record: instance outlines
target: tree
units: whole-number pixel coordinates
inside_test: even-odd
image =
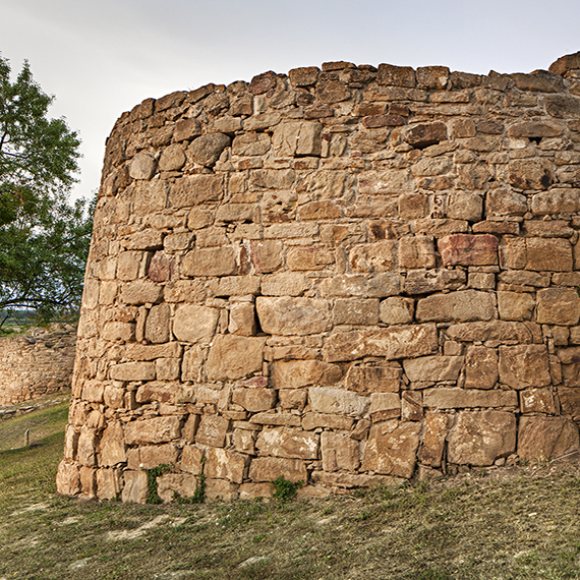
[[[16,308],[33,308],[45,318],[76,309],[79,302],[91,228],[91,216],[87,214],[86,201],[69,202],[69,193],[77,172],[78,148],[80,144],[77,134],[68,128],[64,119],[49,119],[47,110],[55,98],[44,93],[33,78],[27,61],[15,80],[11,83],[9,62],[0,56],[0,310],[5,311]]]

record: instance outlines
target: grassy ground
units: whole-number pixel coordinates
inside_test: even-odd
[[[365,579],[527,578],[532,579],[580,578],[580,467],[557,465],[521,469],[495,476],[464,476],[443,482],[395,489],[380,489],[327,500],[280,502],[239,502],[232,504],[170,505],[139,506],[75,501],[55,496],[54,475],[62,450],[65,404],[0,423],[0,444],[4,450],[20,440],[22,429],[40,427],[36,447],[0,451],[0,578],[132,578]]]

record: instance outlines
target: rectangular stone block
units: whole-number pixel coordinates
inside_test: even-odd
[[[438,240],[438,249],[441,255],[442,261],[444,266],[462,265],[467,266],[475,266],[494,265],[498,263],[498,238],[489,234],[481,234],[477,235],[467,234],[453,234]]]
[[[324,471],[353,471],[357,470],[360,464],[359,443],[351,438],[348,432],[327,432],[321,433],[321,445],[322,463]]]
[[[468,348],[465,361],[465,389],[473,388],[478,389],[490,389],[494,387],[499,379],[497,350],[482,346],[473,345]]]
[[[414,237],[404,237],[399,240],[399,264],[401,268],[408,269],[434,268],[436,264],[434,240],[432,236],[418,236]]]
[[[272,385],[278,389],[294,389],[314,385],[332,385],[339,381],[342,377],[342,371],[339,366],[316,360],[301,360],[299,361],[280,361],[274,362],[271,366],[271,375]]]
[[[438,348],[438,337],[436,327],[433,323],[413,326],[395,326],[387,328],[381,328],[374,330],[367,330],[343,332],[335,332],[326,339],[323,349],[324,358],[330,362],[355,360],[367,356],[382,356],[389,360],[415,357],[434,353]]]
[[[393,419],[399,418],[401,414],[401,399],[398,393],[372,393],[370,396],[370,401],[369,414],[373,423]]]
[[[218,201],[222,198],[224,193],[222,177],[218,175],[192,175],[182,177],[174,182],[170,190],[169,197],[169,206],[176,209],[199,205],[211,201]]]
[[[488,390],[479,390],[439,387],[424,390],[423,397],[423,402],[426,407],[440,409],[470,408],[487,407],[518,407],[518,400],[516,391]]]
[[[568,288],[546,288],[538,291],[537,296],[537,314],[536,319],[539,324],[550,324],[572,326],[578,324],[580,317],[580,298],[576,289]]]
[[[274,457],[259,457],[252,460],[250,465],[249,476],[250,480],[257,482],[272,482],[278,478],[281,477],[293,482],[306,482],[308,477],[304,461],[300,459],[290,459]]]
[[[224,447],[226,435],[228,431],[230,422],[227,418],[217,415],[202,415],[196,436],[196,443],[213,447]]]
[[[466,284],[467,278],[466,273],[461,270],[416,270],[408,272],[404,284],[404,291],[408,294],[425,294],[445,290],[455,290]]]
[[[396,295],[400,292],[401,284],[401,276],[397,273],[384,273],[370,276],[356,275],[340,275],[331,277],[324,280],[320,286],[320,292],[323,297],[345,297],[378,298]]]
[[[185,276],[205,277],[220,276],[229,276],[236,273],[237,269],[235,251],[230,247],[212,247],[210,248],[202,248],[193,250],[187,253],[183,259],[182,264],[182,271]]]
[[[109,372],[110,379],[121,381],[147,381],[156,379],[155,362],[126,362],[112,365]]]
[[[420,357],[403,361],[403,365],[405,373],[411,382],[413,388],[423,388],[437,382],[457,382],[464,360],[464,356],[455,356],[435,355],[431,356]]]
[[[352,365],[347,372],[345,383],[346,388],[352,391],[362,394],[366,394],[380,392],[386,392],[397,393],[399,392],[402,375],[402,370],[399,364],[395,363],[386,364],[364,365]]]
[[[264,428],[259,434],[257,439],[256,446],[261,455],[268,455],[287,458],[314,459],[318,459],[319,439],[319,435],[315,433],[302,431],[301,429],[281,428]]]
[[[263,351],[266,338],[252,338],[233,335],[219,335],[214,338],[209,353],[206,365],[207,376],[211,380],[230,380],[239,379],[262,370],[263,358]]]
[[[387,272],[393,270],[397,263],[397,242],[394,240],[384,240],[382,241],[354,246],[349,255],[349,262],[351,267],[354,272],[368,273],[381,272]]]
[[[493,293],[474,290],[464,290],[443,294],[434,295],[418,300],[416,311],[416,317],[419,322],[438,321],[452,321],[463,322],[481,320],[487,321],[496,317],[495,299]]]
[[[259,296],[256,301],[256,308],[262,331],[266,333],[286,336],[315,334],[327,331],[332,327],[332,317],[329,301],[311,298],[292,298],[286,297],[272,298]]]
[[[542,341],[541,327],[536,324],[529,322],[513,322],[498,320],[487,322],[473,322],[453,324],[447,328],[446,333],[449,339],[467,342],[489,342],[494,344],[537,343]]]
[[[173,441],[180,437],[181,423],[181,418],[177,416],[163,416],[144,419],[139,419],[129,422],[124,426],[125,440],[128,445],[135,445],[156,444]]]
[[[341,324],[358,326],[359,325],[377,325],[379,318],[379,299],[339,299],[334,302],[333,312],[335,325]]]
[[[518,390],[530,387],[539,387],[546,386],[551,384],[551,378],[549,366],[548,352],[545,345],[519,345],[515,346],[503,346],[499,348],[499,376],[500,382]]]
[[[338,388],[326,387],[309,387],[309,400],[312,411],[320,413],[333,413],[347,415],[355,417],[362,416],[365,412],[369,404],[369,399],[347,390]]]

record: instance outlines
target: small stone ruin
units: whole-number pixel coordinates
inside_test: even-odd
[[[530,74],[468,74],[441,67],[360,66],[339,62],[256,76],[252,81],[204,87],[147,100],[120,117],[108,141],[84,292],[65,452],[58,474],[58,490],[65,495],[146,502],[153,478],[163,501],[199,495],[202,482],[206,498],[249,498],[271,495],[276,478],[303,483],[299,493],[307,497],[524,461],[548,461],[578,457],[580,408],[580,56],[578,52]]]

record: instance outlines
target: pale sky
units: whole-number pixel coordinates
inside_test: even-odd
[[[560,56],[580,50],[580,0],[355,0],[40,0],[0,0],[0,55],[10,60],[13,72],[20,70],[24,58],[29,60],[33,75],[44,91],[57,97],[51,114],[66,117],[69,127],[81,134],[81,179],[72,194],[85,197],[98,189],[105,141],[119,115],[149,97],[160,97],[175,90],[192,89],[210,82],[227,83],[240,79],[249,81],[255,75],[268,70],[284,73],[298,66],[320,65],[324,61],[345,60],[358,64],[441,65],[468,72],[526,72],[546,68]]]

